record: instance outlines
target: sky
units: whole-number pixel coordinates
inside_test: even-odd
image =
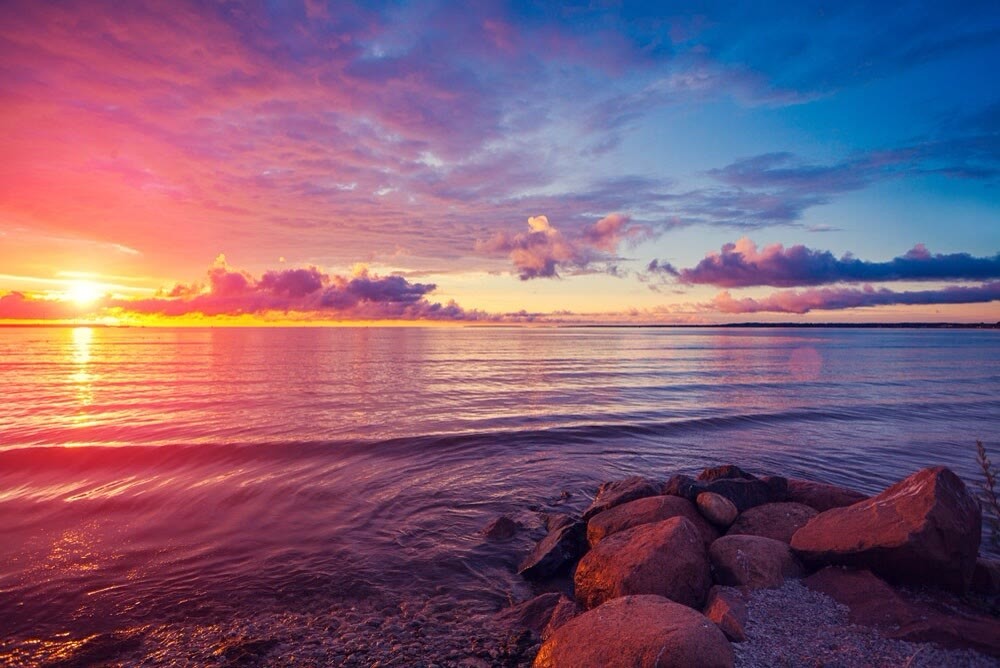
[[[318,324],[372,322],[467,324],[1000,321],[1000,6],[995,2],[676,2],[672,3],[382,2],[133,2],[5,0],[0,15],[0,322],[98,322],[112,324]]]

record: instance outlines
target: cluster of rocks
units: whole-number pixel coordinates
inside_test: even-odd
[[[562,592],[549,592],[501,612],[502,619],[536,633],[541,642],[534,666],[734,666],[733,644],[747,640],[747,602],[753,592],[793,580],[850,608],[850,623],[869,625],[888,638],[975,650],[1000,658],[1000,626],[995,607],[1000,586],[1000,563],[978,557],[982,518],[979,504],[954,473],[943,467],[923,469],[873,497],[832,485],[777,476],[756,476],[729,464],[704,470],[695,478],[677,474],[664,484],[638,476],[601,485],[591,506],[578,518],[555,514],[546,518],[548,533],[522,563],[519,571],[544,589],[561,576],[572,573],[572,584]],[[995,606],[985,610],[967,603],[973,590]]]

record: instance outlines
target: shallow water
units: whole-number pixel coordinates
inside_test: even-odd
[[[948,464],[968,482],[979,481],[973,446],[978,438],[1000,459],[1000,330],[690,329],[6,329],[0,329],[0,662],[29,665],[80,655],[80,639],[117,630],[127,639],[105,651],[150,663],[232,663],[232,643],[261,641],[261,656],[368,666],[373,655],[406,657],[415,665],[450,648],[460,657],[490,612],[531,592],[513,568],[541,531],[536,509],[582,508],[601,480],[639,473],[660,478],[708,464],[735,461],[753,470],[826,480],[873,492],[925,465]],[[486,544],[477,530],[500,513],[514,514],[526,527],[513,541]]]

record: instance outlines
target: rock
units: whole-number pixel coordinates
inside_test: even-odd
[[[829,484],[804,480],[787,479],[787,500],[809,506],[820,512],[835,508],[849,506],[869,498],[869,497],[853,490]]]
[[[480,531],[488,540],[498,541],[507,540],[513,537],[521,526],[512,519],[504,515],[494,519]]]
[[[697,496],[696,501],[697,506],[702,515],[713,524],[723,529],[730,526],[736,519],[739,513],[735,505],[727,498],[712,492],[703,492]]]
[[[550,512],[546,513],[542,513],[542,517],[545,528],[549,532],[555,531],[574,522],[574,519],[568,514],[556,512]]]
[[[577,522],[562,527],[546,535],[520,565],[518,571],[523,576],[533,579],[543,579],[552,577],[569,568],[586,550],[586,525],[582,522]]]
[[[796,531],[818,514],[816,510],[806,505],[792,502],[768,503],[749,509],[740,515],[729,529],[726,535],[757,535],[788,543]]]
[[[747,638],[745,629],[748,619],[748,615],[744,597],[738,589],[716,585],[711,588],[704,610],[704,615],[716,623],[730,641],[735,642],[744,642]]]
[[[791,543],[793,550],[809,565],[820,566],[834,564],[869,569],[891,581],[938,585],[957,590],[965,590],[971,582],[981,535],[981,508],[956,475],[943,466],[923,470],[892,486],[879,495],[852,505],[822,512],[795,533]]]
[[[544,642],[533,663],[534,668],[596,667],[609,668],[687,668],[694,665],[703,668],[728,668],[735,664],[731,646],[717,626],[699,612],[658,596],[640,595],[614,599],[569,621]]]
[[[735,465],[730,464],[705,469],[697,476],[696,480],[705,482],[712,481],[719,479],[739,479],[754,480],[758,478],[744,471]]]
[[[608,600],[618,597],[637,594],[656,594],[700,610],[712,581],[705,546],[694,524],[684,517],[675,517],[664,521],[641,525],[608,536],[582,558],[577,567],[574,580],[577,600],[586,608],[593,608]]]
[[[646,478],[634,476],[622,480],[604,483],[599,487],[596,497],[591,505],[583,514],[583,521],[588,520],[595,515],[611,508],[636,499],[652,496],[659,495],[661,490],[661,486]]]
[[[681,474],[676,474],[669,479],[663,487],[663,494],[681,497],[694,502],[698,494],[706,490],[705,483],[699,482],[689,476]]]
[[[1000,595],[1000,561],[991,559],[979,558],[976,562],[970,589],[974,592],[980,594],[987,596],[996,596]]]
[[[822,592],[850,609],[849,620],[855,624],[876,627],[884,637],[915,642],[933,642],[948,648],[971,649],[1000,657],[1000,622],[997,618],[982,614],[963,604],[961,600],[938,590],[936,599],[931,591],[924,590],[919,598],[904,591],[895,589],[868,570],[849,570],[838,567],[828,567],[802,580],[803,584],[816,591]]]
[[[787,478],[780,476],[764,476],[759,479],[768,487],[769,502],[774,503],[780,503],[788,500],[788,486],[789,482]]]
[[[683,475],[675,475],[666,484],[663,489],[663,493],[682,497],[694,502],[699,494],[705,492],[712,492],[723,496],[732,502],[740,512],[750,508],[770,501],[770,492],[767,484],[760,480],[753,480],[729,478],[722,478],[708,482],[698,481]]]
[[[612,508],[596,515],[588,521],[587,534],[588,541],[592,548],[606,537],[626,529],[645,524],[664,520],[680,516],[685,517],[693,523],[707,546],[719,536],[718,531],[710,525],[691,502],[680,497],[659,495],[635,500]]]
[[[714,542],[710,547],[709,554],[717,583],[728,586],[744,586],[755,589],[780,587],[787,577],[797,578],[804,574],[802,566],[785,543],[765,537],[744,535],[726,535]]]
[[[528,629],[540,635],[550,622],[554,611],[561,599],[568,599],[560,593],[552,592],[540,595],[501,611],[497,615],[497,620],[511,629]]]
[[[574,601],[563,595],[560,595],[547,624],[541,634],[542,640],[547,640],[557,630],[569,621],[583,612],[583,609]]]

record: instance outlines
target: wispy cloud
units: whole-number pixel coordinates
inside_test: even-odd
[[[745,314],[765,312],[803,314],[816,310],[838,310],[879,306],[902,305],[933,305],[985,303],[1000,300],[1000,282],[995,281],[976,286],[952,286],[939,289],[914,291],[895,291],[885,288],[877,289],[871,286],[860,288],[827,288],[798,291],[794,290],[780,291],[764,298],[734,297],[727,290],[721,293],[704,307],[708,310],[731,314]]]

